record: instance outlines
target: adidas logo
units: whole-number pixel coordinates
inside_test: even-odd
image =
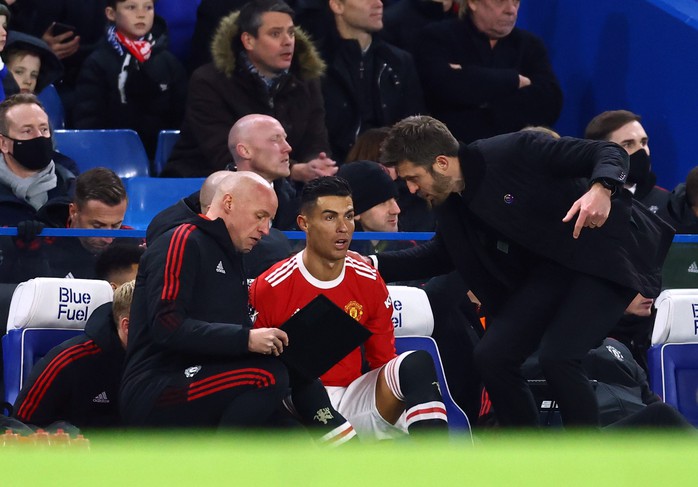
[[[216,268],[216,272],[223,274],[226,274],[226,272],[221,261],[220,260]]]
[[[696,262],[694,260],[688,268],[687,272],[690,273],[698,273],[698,266]]]
[[[93,402],[96,403],[102,403],[106,404],[110,402],[106,394],[106,391],[103,392],[94,397]]]

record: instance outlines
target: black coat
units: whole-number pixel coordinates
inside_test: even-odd
[[[432,23],[422,31],[415,55],[429,112],[447,125],[457,139],[466,142],[518,130],[528,125],[552,126],[559,116],[562,106],[562,93],[549,61],[545,47],[541,40],[526,31],[516,28],[506,37],[498,41],[493,50],[490,46],[489,39],[476,29],[468,17]],[[531,79],[532,85],[519,90],[519,73]]]
[[[364,66],[358,41],[346,40],[330,37],[326,48],[322,53],[327,65],[327,72],[322,84],[322,88],[325,105],[325,117],[333,158],[338,161],[343,162],[359,134],[370,128],[389,126],[408,116],[425,113],[423,95],[414,61],[410,54],[374,36],[368,52],[364,57],[371,60]],[[355,85],[360,82],[361,72],[370,77],[370,82],[373,92],[372,106],[373,116],[373,126],[366,126],[363,122],[359,91]]]
[[[430,23],[447,19],[455,18],[456,14],[453,8],[446,12],[443,11],[443,6],[440,2],[420,0],[401,0],[392,3],[384,9],[383,21],[384,25],[378,35],[388,42],[413,54],[421,41],[421,30]]]
[[[660,207],[656,214],[673,226],[678,234],[698,234],[698,218],[689,204],[686,197],[686,183],[680,183],[669,195],[664,205]]]
[[[568,138],[556,140],[546,135],[530,132],[521,132],[485,139],[460,148],[459,159],[465,183],[463,196],[453,193],[437,209],[437,231],[433,240],[414,249],[379,255],[379,270],[386,281],[422,278],[456,269],[480,300],[492,311],[502,303],[525,275],[527,265],[541,258],[550,259],[570,269],[606,279],[650,296],[656,296],[660,289],[661,267],[673,237],[673,230],[631,197],[627,191],[618,190],[612,201],[612,209],[604,226],[598,229],[584,228],[577,240],[571,236],[576,218],[565,224],[562,219],[574,202],[585,193],[591,180],[602,177],[624,182],[628,169],[627,154],[615,144]]]

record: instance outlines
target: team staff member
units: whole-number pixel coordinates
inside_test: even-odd
[[[460,146],[444,124],[429,116],[408,117],[394,126],[382,146],[382,161],[395,167],[410,189],[435,206],[439,223],[434,240],[412,249],[377,254],[378,267],[386,281],[422,278],[456,269],[493,318],[484,336],[475,349],[475,360],[501,425],[536,426],[539,414],[530,390],[520,371],[520,363],[540,345],[542,369],[559,405],[565,426],[598,426],[598,405],[580,363],[587,352],[606,336],[638,291],[647,297],[659,294],[661,266],[672,239],[673,230],[640,205],[633,205],[631,195],[621,189],[628,172],[627,152],[615,144],[566,138],[559,139],[529,131],[504,135]]]
[[[268,231],[277,208],[277,198],[267,182],[255,173],[232,173],[220,182],[208,211],[169,231],[153,241],[141,260],[133,302],[125,371],[121,391],[121,413],[128,424],[158,426],[204,426],[237,427],[264,424],[281,403],[288,390],[288,374],[283,364],[274,357],[282,352],[287,342],[287,335],[279,329],[250,329],[245,278],[242,269],[242,255],[250,251]]]

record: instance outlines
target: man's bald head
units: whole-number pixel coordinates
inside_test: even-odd
[[[249,252],[263,236],[268,234],[271,226],[271,222],[276,213],[278,202],[275,192],[264,178],[252,172],[241,171],[227,174],[218,184],[210,207],[206,215],[212,220],[220,218],[224,221],[234,245],[239,252]]]
[[[200,190],[199,199],[202,214],[206,214],[211,204],[217,188],[220,183],[223,179],[232,173],[226,169],[221,171],[217,171],[208,176],[202,185]]]
[[[230,130],[228,140],[228,147],[239,171],[251,171],[260,175],[270,182],[290,175],[290,153],[292,149],[286,140],[286,133],[280,122],[271,116],[260,114],[250,114],[239,119]]]

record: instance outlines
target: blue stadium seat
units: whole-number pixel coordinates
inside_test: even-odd
[[[51,126],[53,130],[65,129],[65,114],[63,104],[54,85],[49,83],[37,96],[43,105],[48,115]]]
[[[159,175],[167,161],[172,150],[180,135],[180,130],[161,130],[158,135],[156,151],[154,160],[153,169],[150,174],[154,176]]]
[[[139,136],[134,130],[126,129],[114,129],[110,130],[55,130],[53,135],[56,143],[56,150],[76,161],[81,172],[96,167],[107,167],[111,169],[122,179],[149,175],[149,160]]]
[[[3,364],[5,392],[4,401],[12,406],[17,397],[34,364],[56,345],[81,333],[92,311],[101,305],[112,300],[113,292],[108,282],[98,280],[47,278],[36,278],[19,284],[14,292],[9,311],[7,334],[2,337]]]
[[[197,9],[201,0],[160,0],[155,3],[155,13],[166,20],[168,30],[168,36],[169,40],[168,49],[185,65],[188,61],[189,51],[197,17]]]
[[[662,292],[655,302],[657,310],[652,336],[652,346],[648,352],[648,363],[650,388],[668,404],[673,406],[687,418],[693,425],[698,426],[698,289],[669,289]]]
[[[129,198],[124,224],[137,229],[145,230],[153,217],[162,210],[175,203],[183,197],[188,196],[199,189],[206,178],[162,178],[136,177],[125,181],[127,191]]]
[[[433,338],[426,336],[397,336],[395,339],[396,350],[398,354],[413,350],[426,350],[432,357],[436,367],[436,371],[443,400],[448,415],[449,429],[451,433],[464,433],[471,434],[471,427],[467,416],[461,408],[456,404],[451,395],[446,380],[437,345]]]

